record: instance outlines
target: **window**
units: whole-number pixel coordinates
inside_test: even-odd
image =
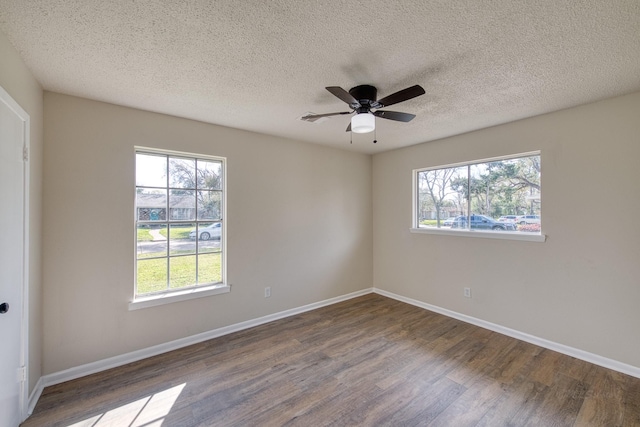
[[[218,285],[224,283],[224,226],[225,198],[224,192],[225,160],[221,158],[145,150],[139,149],[136,153],[136,192],[135,209],[136,239],[136,274],[135,297],[156,296]]]
[[[541,234],[541,198],[540,157],[539,153],[528,153],[511,157],[414,171],[415,199],[414,228],[426,230],[479,231],[519,234]]]

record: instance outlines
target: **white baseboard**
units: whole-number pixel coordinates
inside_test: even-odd
[[[592,353],[551,341],[476,318],[406,297],[376,288],[372,291],[378,294],[456,319],[496,332],[573,357],[638,378],[640,378],[640,367],[630,365]]]
[[[38,381],[41,390],[36,394],[37,386],[32,395],[36,397],[33,403],[33,408],[43,388],[89,375],[178,349],[235,332],[243,330],[277,320],[295,315],[371,293],[373,288],[369,288],[337,297],[257,318],[176,340],[86,364],[61,371],[45,375]],[[30,398],[30,409],[32,403]]]
[[[40,377],[37,382],[29,397],[27,411],[27,415],[31,415],[44,389],[44,384],[43,377]]]
[[[28,414],[31,414],[39,398],[45,387],[61,383],[137,361],[208,340],[284,318],[292,316],[371,293],[375,293],[453,318],[552,350],[613,370],[636,377],[640,379],[640,368],[578,349],[544,339],[489,322],[376,288],[370,288],[348,294],[246,321],[143,349],[82,365],[65,370],[42,376],[38,381],[29,398]]]

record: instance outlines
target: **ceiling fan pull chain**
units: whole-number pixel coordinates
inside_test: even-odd
[[[376,144],[377,142],[377,130],[378,129],[374,128],[374,138],[373,143]]]

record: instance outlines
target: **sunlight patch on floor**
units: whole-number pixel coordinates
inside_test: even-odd
[[[152,427],[161,426],[164,419],[170,412],[172,408],[186,384],[184,383],[168,389],[120,406],[109,411],[70,425],[67,427],[103,427],[112,426],[143,427]]]

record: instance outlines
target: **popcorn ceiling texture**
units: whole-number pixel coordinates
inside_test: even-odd
[[[640,4],[638,0],[515,1],[511,0],[405,1],[284,1],[43,0],[0,0],[0,27],[46,90],[68,94],[222,125],[369,153],[415,144],[640,90]],[[418,115],[408,124],[377,119],[377,144],[372,144],[372,134],[354,135],[352,145],[345,130],[350,117],[341,115],[315,124],[296,120],[306,112],[323,113],[345,110],[346,105],[323,88],[335,85],[348,89],[358,84],[373,84],[381,97],[414,84],[421,84],[428,94],[388,108]]]

